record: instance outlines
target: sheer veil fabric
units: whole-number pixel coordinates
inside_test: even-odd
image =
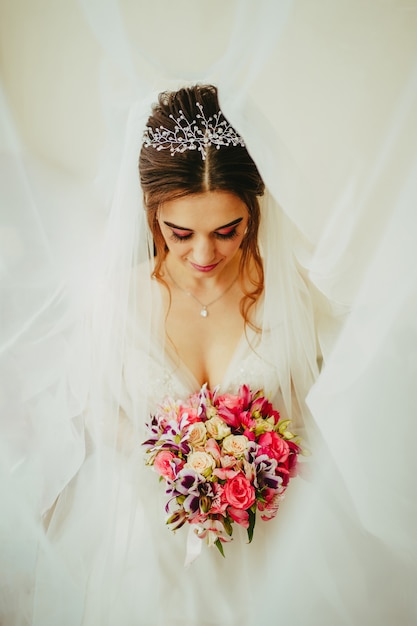
[[[2,265],[0,496],[0,622],[8,626],[177,625],[253,625],[259,623],[325,625],[412,625],[416,620],[415,580],[417,511],[414,494],[417,401],[414,390],[417,373],[416,231],[417,161],[417,7],[412,0],[319,2],[274,0],[213,2],[207,7],[185,0],[155,4],[112,0],[57,3],[3,1],[0,28],[3,45],[0,125],[2,193],[0,234]],[[221,385],[226,392],[248,378],[268,390],[283,412],[293,416],[312,453],[302,477],[295,479],[276,519],[256,527],[254,543],[246,546],[244,533],[227,546],[226,559],[208,549],[188,568],[183,568],[187,532],[170,533],[164,524],[163,490],[143,461],[144,422],[152,408],[167,392],[186,395],[196,387],[163,343],[159,288],[150,280],[152,243],[147,232],[137,169],[141,137],[151,105],[159,91],[199,82],[217,84],[223,112],[243,137],[266,183],[260,239],[267,279],[261,319],[264,344],[248,352],[239,345]]]

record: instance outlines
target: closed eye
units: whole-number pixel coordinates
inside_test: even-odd
[[[177,241],[177,242],[189,240],[192,237],[193,233],[181,234],[178,233],[173,230],[171,230],[171,237],[170,237],[173,241]]]
[[[226,232],[215,231],[214,234],[215,237],[222,240],[228,240],[233,239],[239,235],[235,226],[234,228],[230,229]]]
[[[238,236],[238,233],[236,227],[233,228],[226,231],[227,232],[214,231],[213,236],[220,240],[229,240],[233,239]],[[185,233],[187,234],[182,234],[179,232],[171,230],[171,236],[170,238],[174,241],[179,242],[183,242],[189,240],[193,236],[193,232]]]

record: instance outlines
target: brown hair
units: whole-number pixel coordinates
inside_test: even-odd
[[[249,217],[247,231],[241,246],[242,251],[239,269],[239,280],[244,295],[240,304],[240,310],[245,322],[253,326],[249,319],[249,311],[261,295],[264,287],[263,265],[258,246],[258,233],[260,218],[260,210],[258,198],[264,191],[264,184],[256,166],[245,147],[240,145],[221,146],[218,150],[215,145],[206,146],[206,156],[204,160],[199,150],[185,150],[172,155],[169,149],[158,150],[153,147],[142,146],[139,159],[139,171],[149,227],[153,236],[156,258],[156,263],[153,276],[162,283],[161,270],[167,251],[157,218],[158,209],[165,202],[172,199],[202,192],[223,190],[233,193],[241,199],[246,205]],[[159,95],[158,103],[154,105],[147,126],[156,131],[160,126],[173,131],[181,111],[187,120],[198,126],[200,122],[200,110],[198,105],[202,106],[206,119],[217,114],[220,110],[216,87],[209,85],[202,86],[198,85],[173,92],[164,92]],[[249,279],[249,289],[245,278]]]

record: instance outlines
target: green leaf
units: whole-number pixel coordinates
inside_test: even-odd
[[[256,519],[256,509],[255,512],[252,508],[248,510],[249,516],[249,526],[247,530],[248,537],[249,543],[251,543],[253,538],[254,531]]]
[[[223,558],[225,558],[224,550],[223,549],[222,542],[218,538],[215,542],[215,544]]]
[[[222,521],[226,532],[229,536],[231,536],[233,531],[232,525],[228,517],[224,517]]]

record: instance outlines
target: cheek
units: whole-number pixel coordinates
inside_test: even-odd
[[[243,236],[241,237],[237,237],[231,241],[225,242],[223,242],[222,247],[222,251],[225,255],[229,256],[233,256],[241,247],[243,240]]]
[[[184,248],[183,244],[180,244],[176,242],[174,242],[168,239],[166,239],[166,245],[168,249],[173,255],[177,256],[181,256],[184,249]]]

